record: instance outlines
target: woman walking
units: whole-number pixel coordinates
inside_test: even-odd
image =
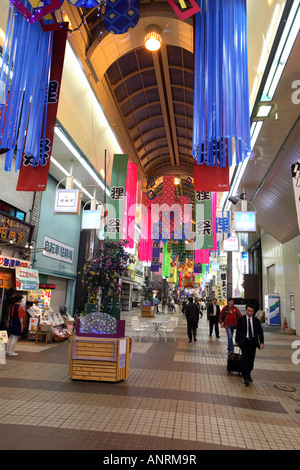
[[[24,312],[22,305],[21,307],[21,302],[23,297],[24,296],[20,294],[16,294],[16,295],[12,297],[12,305],[10,308],[8,320],[8,333],[9,337],[7,345],[7,356],[17,356],[18,354],[14,350],[16,344],[19,336],[20,336],[23,330]]]

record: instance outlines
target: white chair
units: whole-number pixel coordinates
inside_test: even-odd
[[[145,333],[148,340],[148,332],[147,334],[148,326],[143,325],[141,325],[138,319],[131,319],[131,335],[135,334],[139,335],[139,343],[141,340],[141,338],[144,332]]]
[[[174,318],[170,318],[166,325],[162,325],[160,329],[164,333],[165,341],[166,343],[167,341],[167,335],[173,333],[174,341],[176,342],[175,332],[177,324],[176,319]]]
[[[149,328],[149,324],[147,322],[143,322],[141,323],[139,318],[138,316],[134,316],[130,318],[132,319],[130,320],[134,320],[137,321],[140,325],[141,327],[145,328]]]
[[[174,320],[175,324],[176,322],[176,326],[177,328],[179,318],[174,316],[171,316],[170,319]]]

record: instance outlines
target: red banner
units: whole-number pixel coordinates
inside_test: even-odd
[[[52,56],[50,78],[48,96],[48,102],[45,149],[43,165],[41,165],[41,155],[37,166],[33,166],[33,157],[26,154],[23,155],[16,191],[46,191],[52,150],[54,134],[61,83],[67,35],[67,28],[63,28],[57,31],[54,31]],[[43,142],[41,139],[41,147]]]
[[[213,167],[205,165],[199,165],[194,162],[194,191],[207,191],[211,192],[215,191],[219,192],[228,191],[230,190],[229,177],[229,167],[222,168],[220,167]]]

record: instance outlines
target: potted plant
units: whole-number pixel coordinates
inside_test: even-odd
[[[121,290],[120,279],[127,274],[128,264],[135,262],[134,257],[125,251],[125,247],[128,242],[126,241],[116,242],[108,239],[99,241],[99,247],[95,252],[94,257],[86,261],[82,274],[82,283],[87,290],[89,303],[99,307],[102,311],[106,306],[105,310],[110,309],[119,301]],[[108,311],[104,312],[112,314]]]
[[[153,306],[153,293],[156,288],[156,286],[154,282],[152,280],[143,290],[144,297],[143,301],[143,305],[146,306]]]

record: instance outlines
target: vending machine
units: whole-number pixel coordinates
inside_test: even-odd
[[[280,325],[280,315],[279,300],[279,296],[274,294],[267,294],[269,295],[265,295],[265,320],[266,324],[271,325]]]

